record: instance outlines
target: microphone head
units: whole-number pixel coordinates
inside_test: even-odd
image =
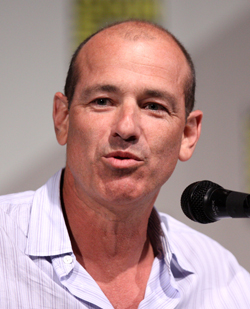
[[[203,180],[205,181],[199,181],[192,184],[187,187],[183,192],[181,198],[181,206],[184,213],[188,218],[196,222],[203,223],[203,224],[215,222],[217,220],[213,220],[207,216],[204,210],[204,203],[206,194],[212,190],[222,187],[217,184],[207,180]]]

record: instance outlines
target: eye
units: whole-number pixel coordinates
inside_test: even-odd
[[[109,99],[104,98],[101,98],[97,99],[93,102],[100,106],[105,106],[109,104],[110,103]]]
[[[156,103],[150,103],[146,105],[145,106],[144,108],[149,110],[156,111],[163,111],[167,112],[167,110],[163,105]]]
[[[97,98],[90,102],[90,105],[94,108],[100,110],[98,109],[102,110],[110,107],[113,105],[113,101],[112,103],[111,99],[107,98],[99,97],[101,98]]]
[[[147,109],[154,110],[159,110],[160,108],[158,104],[154,103],[152,103],[148,104],[145,108]]]

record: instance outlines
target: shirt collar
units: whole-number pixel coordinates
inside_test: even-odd
[[[72,249],[70,240],[64,219],[60,201],[60,181],[62,169],[49,179],[47,183],[35,192],[31,210],[31,214],[28,232],[28,239],[25,253],[34,256],[53,256],[72,252]]]
[[[168,226],[165,221],[161,221],[161,226],[163,234],[161,237],[162,244],[163,248],[163,255],[165,262],[168,267],[169,273],[176,279],[182,279],[194,273],[190,270],[190,265],[186,263],[185,262],[180,253],[173,248],[171,240],[171,233],[169,233]]]
[[[160,219],[159,213],[157,211],[155,206],[152,211],[149,219],[148,230],[148,235],[155,254],[159,259],[163,258],[168,268],[169,275],[173,274],[174,277],[180,279],[192,274],[192,272],[185,269],[187,265],[183,267],[183,263],[180,264],[177,258],[177,252],[173,253],[173,249],[171,246],[171,236],[168,230],[168,223],[166,217],[164,221]]]

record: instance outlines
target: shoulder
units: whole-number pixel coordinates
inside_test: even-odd
[[[241,267],[233,254],[217,242],[206,235],[199,232],[166,214],[160,213],[160,217],[162,224],[164,233],[166,236],[169,242],[171,250],[177,257],[181,265],[197,274],[203,275],[208,278],[214,276],[220,281],[227,281],[228,283],[239,276],[245,275],[249,284],[250,284],[250,276],[246,270]]]
[[[166,232],[170,238],[175,237],[179,237],[179,236],[183,237],[183,235],[188,235],[188,237],[192,236],[192,238],[195,234],[195,236],[203,238],[212,240],[212,239],[190,227],[189,226],[165,213],[159,212],[159,216],[161,221],[161,224],[163,228]]]
[[[186,281],[184,280],[178,282],[179,288],[188,294],[188,301],[192,301],[202,304],[199,308],[247,308],[250,302],[250,297],[248,291],[250,283],[250,275],[244,268],[240,266],[233,254],[226,249],[217,242],[209,237],[195,230],[167,215],[160,213],[160,217],[163,231],[169,243],[170,249],[174,258],[182,268],[190,272]],[[214,306],[206,305],[214,302]]]
[[[179,237],[183,238],[187,234],[187,238],[192,237],[196,237],[206,241],[207,241],[215,243],[217,242],[213,240],[204,234],[203,234],[183,223],[177,220],[169,215],[160,212],[159,215],[161,222],[162,225],[166,231],[170,238],[175,237]]]
[[[26,191],[24,192],[23,192],[11,194],[0,196],[0,211],[5,213],[9,215],[10,216],[15,216],[16,213],[18,213],[26,208],[30,208],[32,204],[33,199],[35,192],[33,191]]]
[[[0,228],[3,233],[9,236],[12,235],[12,239],[18,239],[17,235],[21,234],[25,237],[27,237],[30,225],[30,222],[34,220],[34,214],[43,210],[42,205],[48,205],[48,209],[54,203],[60,203],[60,193],[59,191],[61,174],[62,169],[55,174],[42,186],[35,191],[28,191],[17,193],[0,196]]]
[[[22,192],[10,194],[0,196],[0,206],[2,209],[9,205],[18,205],[32,202],[32,199],[34,195],[34,191],[24,191],[26,192]]]
[[[31,209],[34,193],[33,191],[27,191],[18,193],[0,196],[0,220],[2,228],[8,229],[13,228],[19,228],[25,235],[27,232],[28,226]]]
[[[217,242],[206,235],[199,232],[183,223],[164,213],[160,213],[161,224],[165,235],[169,242],[172,250],[182,256],[184,256],[188,259],[191,255],[193,260],[197,259],[208,260],[213,258],[213,261],[216,257],[225,258],[225,256],[232,256],[232,254]]]
[[[0,221],[3,216],[14,223],[23,230],[25,234],[28,228],[30,217],[31,212],[35,205],[39,209],[41,205],[47,202],[49,203],[51,199],[56,195],[55,199],[58,199],[59,193],[59,187],[61,174],[62,170],[60,170],[55,174],[42,186],[35,191],[28,191],[0,196]]]

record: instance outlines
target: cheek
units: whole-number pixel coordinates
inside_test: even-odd
[[[174,170],[178,160],[181,144],[182,138],[182,134],[180,129],[172,130],[166,127],[166,131],[161,131],[158,136],[153,138],[153,142],[151,144],[151,153],[155,169],[153,169],[154,174],[159,176],[160,178],[164,178],[164,182],[168,179]]]
[[[92,131],[94,129],[90,127],[86,121],[73,118],[75,119],[71,119],[69,126],[67,145],[67,162],[72,166],[74,165],[78,169],[83,169],[85,165],[84,163],[90,155],[91,147],[92,142],[93,144],[93,138],[90,137],[94,135]]]
[[[100,146],[104,143],[107,138],[108,131],[104,121],[104,117],[94,117],[88,113],[75,113],[76,115],[70,119],[70,122],[68,134],[67,149],[68,155],[72,156],[76,161],[81,162],[85,162],[84,166],[85,165],[94,163],[94,160],[100,151]]]
[[[171,125],[170,123],[168,126],[161,127],[161,128],[157,130],[152,135],[152,130],[148,134],[149,138],[152,142],[148,141],[152,153],[159,157],[164,157],[168,158],[170,154],[170,156],[178,156],[181,144],[182,138],[182,131],[181,126],[177,126],[176,124]]]

